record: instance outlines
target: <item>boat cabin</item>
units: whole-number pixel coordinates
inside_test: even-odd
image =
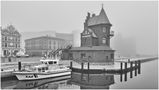
[[[34,70],[37,72],[46,72],[48,70],[48,66],[44,64],[36,66],[34,66]]]
[[[58,65],[59,64],[59,60],[57,59],[47,59],[43,60],[44,59],[40,60],[43,64],[50,65]]]

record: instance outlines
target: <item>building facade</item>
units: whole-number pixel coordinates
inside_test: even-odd
[[[83,60],[85,57],[87,61],[92,62],[113,62],[114,60],[114,49],[113,51],[110,47],[110,39],[114,34],[114,32],[112,31],[110,31],[112,24],[110,23],[106,14],[103,7],[102,8],[99,15],[92,14],[92,17],[90,13],[89,12],[84,23],[84,29],[82,33],[81,34],[81,47],[74,47],[70,50],[72,51],[71,57],[76,60]]]
[[[5,28],[1,29],[1,39],[2,37],[1,42],[2,50],[1,54],[3,55],[1,55],[2,57],[15,56],[18,51],[20,50],[21,40],[21,35],[13,25],[9,25]]]
[[[43,36],[39,37],[28,39],[25,40],[25,50],[28,55],[33,56],[41,56],[45,54],[47,52],[54,51],[58,49],[59,48],[64,48],[68,46],[68,45],[64,39],[56,38],[57,37],[46,36]]]

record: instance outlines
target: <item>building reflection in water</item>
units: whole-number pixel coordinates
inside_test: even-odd
[[[113,84],[114,84],[114,75],[104,73],[102,74],[86,74],[74,72],[72,72],[71,80],[67,82],[69,82],[69,84],[74,84],[80,86],[81,89],[109,89],[109,86]]]

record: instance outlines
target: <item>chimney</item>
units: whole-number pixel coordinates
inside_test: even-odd
[[[88,11],[87,16],[87,21],[90,17],[90,13]]]
[[[92,17],[97,16],[94,14],[92,14]]]

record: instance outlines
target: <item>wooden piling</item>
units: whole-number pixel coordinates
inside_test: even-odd
[[[70,69],[72,69],[72,60],[70,63]]]
[[[120,82],[122,82],[122,72],[120,75]]]
[[[18,62],[18,70],[21,71],[21,62]]]
[[[135,76],[137,76],[137,61],[135,61]]]
[[[127,73],[127,62],[125,62],[125,70]]]
[[[87,66],[88,68],[88,72],[90,67],[89,66],[89,64],[90,66],[89,61]]]
[[[138,61],[138,74],[140,74],[141,65],[141,61],[139,59]]]
[[[83,73],[83,71],[84,65],[82,61],[81,65],[81,69]]]
[[[132,71],[133,73],[133,68],[132,70],[133,66],[133,62],[131,62],[130,65],[131,70],[130,73],[130,77],[131,79],[133,75]]]
[[[123,63],[121,61],[120,67],[122,72]]]
[[[124,78],[126,82],[127,80],[127,71],[125,74],[125,78]]]

